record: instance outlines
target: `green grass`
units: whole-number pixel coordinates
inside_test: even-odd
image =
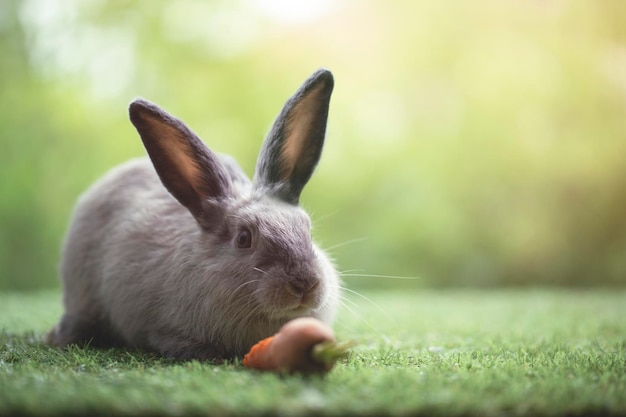
[[[102,351],[76,348],[62,351],[41,344],[41,337],[61,313],[59,293],[0,294],[0,415],[158,415],[171,416],[204,415],[425,415],[489,416],[508,415],[579,416],[586,415],[626,415],[626,290],[567,291],[563,290],[451,291],[422,290],[413,292],[366,292],[369,301],[353,295],[334,326],[340,339],[359,342],[349,357],[324,378],[285,377],[248,371],[236,363],[221,365],[195,362],[175,363],[144,352],[117,350]]]

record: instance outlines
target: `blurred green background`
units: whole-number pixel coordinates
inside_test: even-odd
[[[327,144],[319,168],[303,194],[303,206],[313,215],[316,239],[333,254],[339,269],[349,275],[367,274],[420,277],[412,279],[346,277],[347,286],[514,286],[525,285],[614,286],[626,284],[626,5],[624,1],[491,0],[440,2],[420,0],[227,0],[1,0],[0,15],[0,290],[58,287],[57,266],[61,240],[76,198],[91,183],[113,165],[145,152],[126,114],[129,100],[142,95],[186,121],[214,150],[234,155],[251,174],[261,141],[284,101],[313,70],[324,65],[334,72],[336,84],[331,104]]]

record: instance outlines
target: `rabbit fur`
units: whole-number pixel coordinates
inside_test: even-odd
[[[223,359],[241,356],[256,342],[276,332],[288,320],[302,316],[312,316],[331,324],[339,301],[339,279],[329,257],[311,241],[311,220],[298,204],[300,193],[315,169],[323,147],[330,98],[334,83],[332,73],[322,68],[308,78],[283,107],[261,147],[253,180],[249,180],[232,157],[215,154],[182,122],[145,100],[137,99],[130,104],[129,114],[150,157],[134,159],[111,170],[78,199],[63,246],[60,270],[63,287],[64,313],[60,321],[48,334],[47,343],[62,347],[72,344],[89,344],[96,347],[125,346],[153,350],[173,359]]]

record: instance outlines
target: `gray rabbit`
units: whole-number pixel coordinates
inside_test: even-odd
[[[331,324],[339,301],[339,280],[331,261],[311,240],[309,216],[298,205],[301,191],[310,178],[319,160],[324,142],[330,97],[334,83],[332,73],[323,69],[314,73],[284,105],[261,148],[252,182],[232,158],[215,154],[184,124],[155,105],[140,99],[130,103],[129,113],[150,158],[132,160],[113,169],[80,197],[64,242],[60,271],[64,288],[64,315],[47,337],[48,343],[62,347],[72,344],[90,344],[94,346],[132,346],[156,351],[168,357],[183,359],[225,359],[243,355],[254,343],[274,333],[288,320],[302,316],[312,316]]]

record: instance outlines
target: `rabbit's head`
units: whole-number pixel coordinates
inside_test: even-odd
[[[183,123],[149,102],[136,100],[130,104],[130,119],[137,129],[163,185],[191,214],[189,221],[196,223],[199,238],[189,250],[193,255],[185,256],[186,264],[195,262],[196,266],[189,267],[198,288],[193,289],[201,299],[204,292],[211,292],[209,310],[214,320],[226,320],[231,326],[252,325],[262,320],[278,324],[299,316],[312,315],[327,321],[331,321],[338,301],[339,286],[336,272],[326,255],[312,242],[310,218],[299,205],[299,197],[319,161],[324,141],[329,103],[333,85],[333,76],[328,70],[319,70],[311,76],[285,104],[262,146],[252,183],[246,179],[229,159],[216,155]]]

